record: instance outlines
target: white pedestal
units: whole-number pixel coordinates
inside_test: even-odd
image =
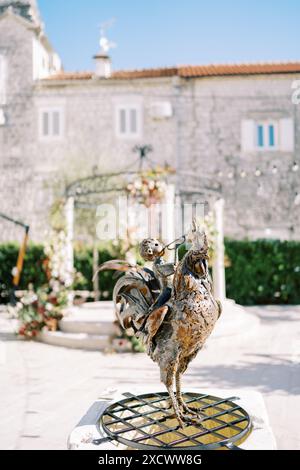
[[[248,412],[252,420],[253,430],[245,442],[239,446],[243,450],[276,450],[276,442],[269,421],[263,398],[261,394],[253,391],[222,389],[189,389],[188,392],[199,393],[203,393],[224,398],[235,396],[240,398],[238,404]],[[91,407],[71,433],[68,439],[68,450],[123,450],[126,448],[121,445],[116,445],[108,441],[101,443],[101,439],[105,437],[98,425],[99,419],[105,408],[114,402],[124,399],[123,393],[129,390],[123,389],[105,391]],[[138,387],[130,392],[138,395],[139,394],[149,393],[154,390],[146,387]],[[164,387],[157,387],[156,391],[165,391]]]

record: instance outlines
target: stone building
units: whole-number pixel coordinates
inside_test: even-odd
[[[292,63],[190,66],[132,71],[113,71],[103,43],[102,52],[95,56],[95,67],[93,72],[72,73],[63,71],[60,60],[46,37],[36,2],[31,0],[15,1],[0,0],[0,211],[30,224],[34,240],[42,240],[48,221],[49,208],[56,197],[62,192],[63,182],[97,171],[102,172],[120,169],[137,159],[131,149],[136,145],[151,144],[153,148],[152,160],[160,164],[167,163],[178,170],[176,191],[186,197],[192,187],[193,192],[206,194],[206,184],[212,188],[220,187],[220,193],[225,200],[225,231],[227,236],[238,238],[275,237],[291,239],[300,237],[299,193],[300,112],[297,80],[300,80],[300,62]],[[16,239],[16,229],[7,223],[0,221],[0,240]]]

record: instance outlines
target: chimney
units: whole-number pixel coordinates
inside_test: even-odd
[[[111,63],[111,58],[106,54],[101,51],[100,53],[94,56],[95,64],[95,77],[102,78],[109,78],[111,75],[112,70]]]
[[[100,40],[99,45],[100,43],[100,52],[94,56],[95,64],[95,78],[107,78],[111,77],[112,71],[111,63],[111,59],[108,54],[110,49],[116,47],[116,44],[108,40],[105,33],[105,29],[113,22],[111,21],[110,23],[106,23],[101,25]]]

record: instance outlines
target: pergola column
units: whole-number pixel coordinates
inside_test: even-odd
[[[68,274],[70,278],[71,283],[73,279],[74,265],[74,251],[73,247],[74,233],[74,197],[68,197],[65,206],[66,233],[66,266]]]
[[[175,221],[175,184],[168,184],[166,189],[164,205],[165,209],[163,212],[164,234],[165,242],[170,243],[174,240],[176,236]],[[173,261],[174,253],[167,250],[166,255],[169,261]]]
[[[213,278],[214,294],[216,298],[222,302],[226,299],[226,292],[225,273],[224,258],[225,254],[224,241],[224,199],[220,199],[214,204],[215,225],[216,231],[215,246],[215,250],[213,262]]]

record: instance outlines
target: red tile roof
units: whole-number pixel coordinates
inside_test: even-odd
[[[45,79],[46,80],[88,80],[92,78],[94,73],[90,72],[60,72],[58,73],[50,76]]]
[[[145,69],[140,70],[122,71],[117,71],[112,73],[112,78],[121,79],[144,78],[170,77],[174,76],[178,76],[180,73],[180,67],[173,67],[171,68],[167,68]]]
[[[180,67],[180,76],[188,78],[196,77],[215,76],[238,75],[272,74],[281,73],[293,73],[300,72],[300,62],[288,62],[286,63],[268,63],[246,64],[218,65],[196,66],[186,66]]]
[[[178,76],[184,78],[223,76],[248,75],[294,73],[300,73],[300,62],[287,62],[285,63],[267,63],[245,64],[206,65],[192,66],[182,66],[165,68],[119,71],[112,72],[111,79],[131,79],[148,78],[167,77]],[[61,72],[46,79],[49,80],[90,80],[93,76],[93,72]]]

